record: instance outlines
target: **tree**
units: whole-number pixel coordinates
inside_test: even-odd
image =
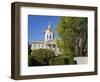
[[[57,39],[57,44],[60,49],[62,54],[67,55],[69,54],[73,56],[73,53],[77,55],[83,56],[85,52],[86,54],[87,50],[86,47],[87,49],[87,18],[83,17],[85,18],[81,17],[61,17],[59,22],[57,26],[57,29],[56,29],[58,33],[59,37],[59,39]]]

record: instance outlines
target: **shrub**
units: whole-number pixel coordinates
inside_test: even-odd
[[[49,61],[49,65],[64,65],[64,58],[56,57],[55,58],[51,58]]]
[[[38,62],[37,65],[40,66],[40,64],[42,64],[42,65],[49,65],[49,60],[50,58],[55,57],[55,54],[54,51],[48,49],[37,49],[37,50],[33,50],[31,56],[29,57],[29,62],[31,62],[31,65],[33,65],[33,66],[36,65],[36,64],[32,64],[32,61],[33,63],[35,62],[35,63]],[[30,66],[30,63],[29,63]],[[35,62],[35,61],[37,61]],[[39,63],[41,63],[39,64]],[[34,61],[34,62],[33,61]]]
[[[65,65],[74,64],[73,57],[69,56],[57,56],[59,57],[51,58],[49,61],[49,65]]]
[[[28,66],[40,66],[44,65],[44,64],[36,60],[31,56],[29,56],[28,59]]]

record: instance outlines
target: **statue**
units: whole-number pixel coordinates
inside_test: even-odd
[[[83,44],[84,42],[82,32],[80,32],[79,36],[76,41],[75,44],[75,52],[77,56],[83,56]]]

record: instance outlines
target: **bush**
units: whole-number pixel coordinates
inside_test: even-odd
[[[72,51],[71,53],[67,53],[67,54],[63,56],[69,60],[69,64],[74,64],[74,53]]]
[[[59,57],[51,58],[49,61],[49,65],[65,65],[74,64],[73,57],[69,56],[57,56]]]
[[[43,66],[44,64],[38,61],[31,56],[29,56],[28,59],[28,66]]]
[[[56,57],[55,58],[51,58],[49,61],[49,65],[64,65],[64,58]]]
[[[33,66],[31,65],[35,66],[33,65],[37,66],[44,65],[49,65],[49,59],[53,57],[55,57],[55,55],[54,51],[47,49],[38,49],[33,51],[32,52],[32,53],[30,57],[29,58],[29,66]],[[35,65],[34,63],[35,61]],[[34,62],[33,63],[33,61],[34,61]],[[31,63],[30,64],[30,62],[31,62]]]

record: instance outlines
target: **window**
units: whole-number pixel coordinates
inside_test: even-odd
[[[48,40],[48,36],[47,34],[47,38]]]
[[[48,48],[51,48],[51,45],[49,43]]]
[[[53,48],[55,48],[55,45],[53,45]]]
[[[42,48],[44,48],[44,45],[42,45]]]
[[[40,44],[38,44],[38,48],[40,48]]]
[[[51,39],[51,35],[50,33],[49,39]]]

